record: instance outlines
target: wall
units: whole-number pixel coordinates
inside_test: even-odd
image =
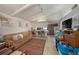
[[[7,26],[3,24],[2,26],[0,23],[0,33],[4,34],[2,35],[9,34],[18,32],[22,32],[30,30],[31,27],[30,22],[26,21],[25,20],[14,17],[7,17],[9,20],[10,25],[7,25]],[[25,25],[28,24],[28,26]]]
[[[79,15],[78,15],[72,18],[72,27],[73,29],[75,25],[78,25],[79,27]]]
[[[39,22],[37,23],[31,23],[33,28],[42,27],[40,28],[47,27],[48,23],[42,22],[43,23]]]
[[[62,29],[62,21],[66,20],[70,18],[77,17],[75,16],[79,15],[79,5],[68,14],[63,18],[62,19],[60,22],[60,29]]]

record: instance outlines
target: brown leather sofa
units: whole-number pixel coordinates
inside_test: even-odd
[[[20,47],[24,44],[32,39],[32,35],[30,33],[24,32],[19,32],[21,33],[16,33],[5,35],[4,38],[6,44],[9,48],[12,47],[14,51],[15,50],[18,49]],[[17,40],[13,40],[13,36],[18,34],[22,34],[23,35],[23,39]]]

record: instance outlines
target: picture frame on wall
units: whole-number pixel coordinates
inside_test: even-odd
[[[26,27],[28,27],[28,24],[26,22]]]

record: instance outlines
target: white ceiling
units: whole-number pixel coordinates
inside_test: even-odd
[[[62,18],[60,17],[64,17],[67,13],[68,14],[69,11],[71,11],[71,8],[75,5],[71,4],[39,4],[41,5],[37,4],[31,5],[25,4],[27,5],[23,4],[7,4],[9,5],[5,4],[0,4],[0,12],[2,12],[9,15],[16,17],[21,18],[25,20],[27,20],[31,22],[37,22],[38,20],[41,21],[50,22],[55,22],[53,21],[57,22]],[[45,20],[46,20],[47,21],[45,21]]]
[[[0,12],[2,12],[10,15],[11,14],[20,8],[24,6],[24,4],[0,4]]]

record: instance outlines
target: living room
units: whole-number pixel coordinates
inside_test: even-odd
[[[79,12],[78,14],[79,10],[79,5],[77,4],[0,4],[0,55],[78,55],[78,50],[79,46],[78,41],[78,37],[79,31],[78,33],[79,26],[78,28],[79,20],[78,22],[79,16],[78,18]],[[62,52],[62,48],[59,48],[62,46],[63,47],[67,45],[72,47],[70,51],[68,48],[68,52],[66,53],[67,52]],[[62,39],[62,36],[58,36],[60,35],[60,33],[56,36],[56,35],[61,29],[64,34]],[[73,44],[72,40],[71,42],[69,36],[72,37],[69,35],[72,35],[74,37],[73,40],[75,44]],[[55,41],[56,38],[57,36],[59,41],[60,42]],[[76,48],[78,49],[75,49],[73,52],[73,48]],[[61,45],[59,44],[62,43]],[[69,40],[67,40],[68,38]],[[67,47],[69,48],[71,47]],[[64,47],[63,49],[65,49]],[[62,45],[63,44],[65,45]]]

